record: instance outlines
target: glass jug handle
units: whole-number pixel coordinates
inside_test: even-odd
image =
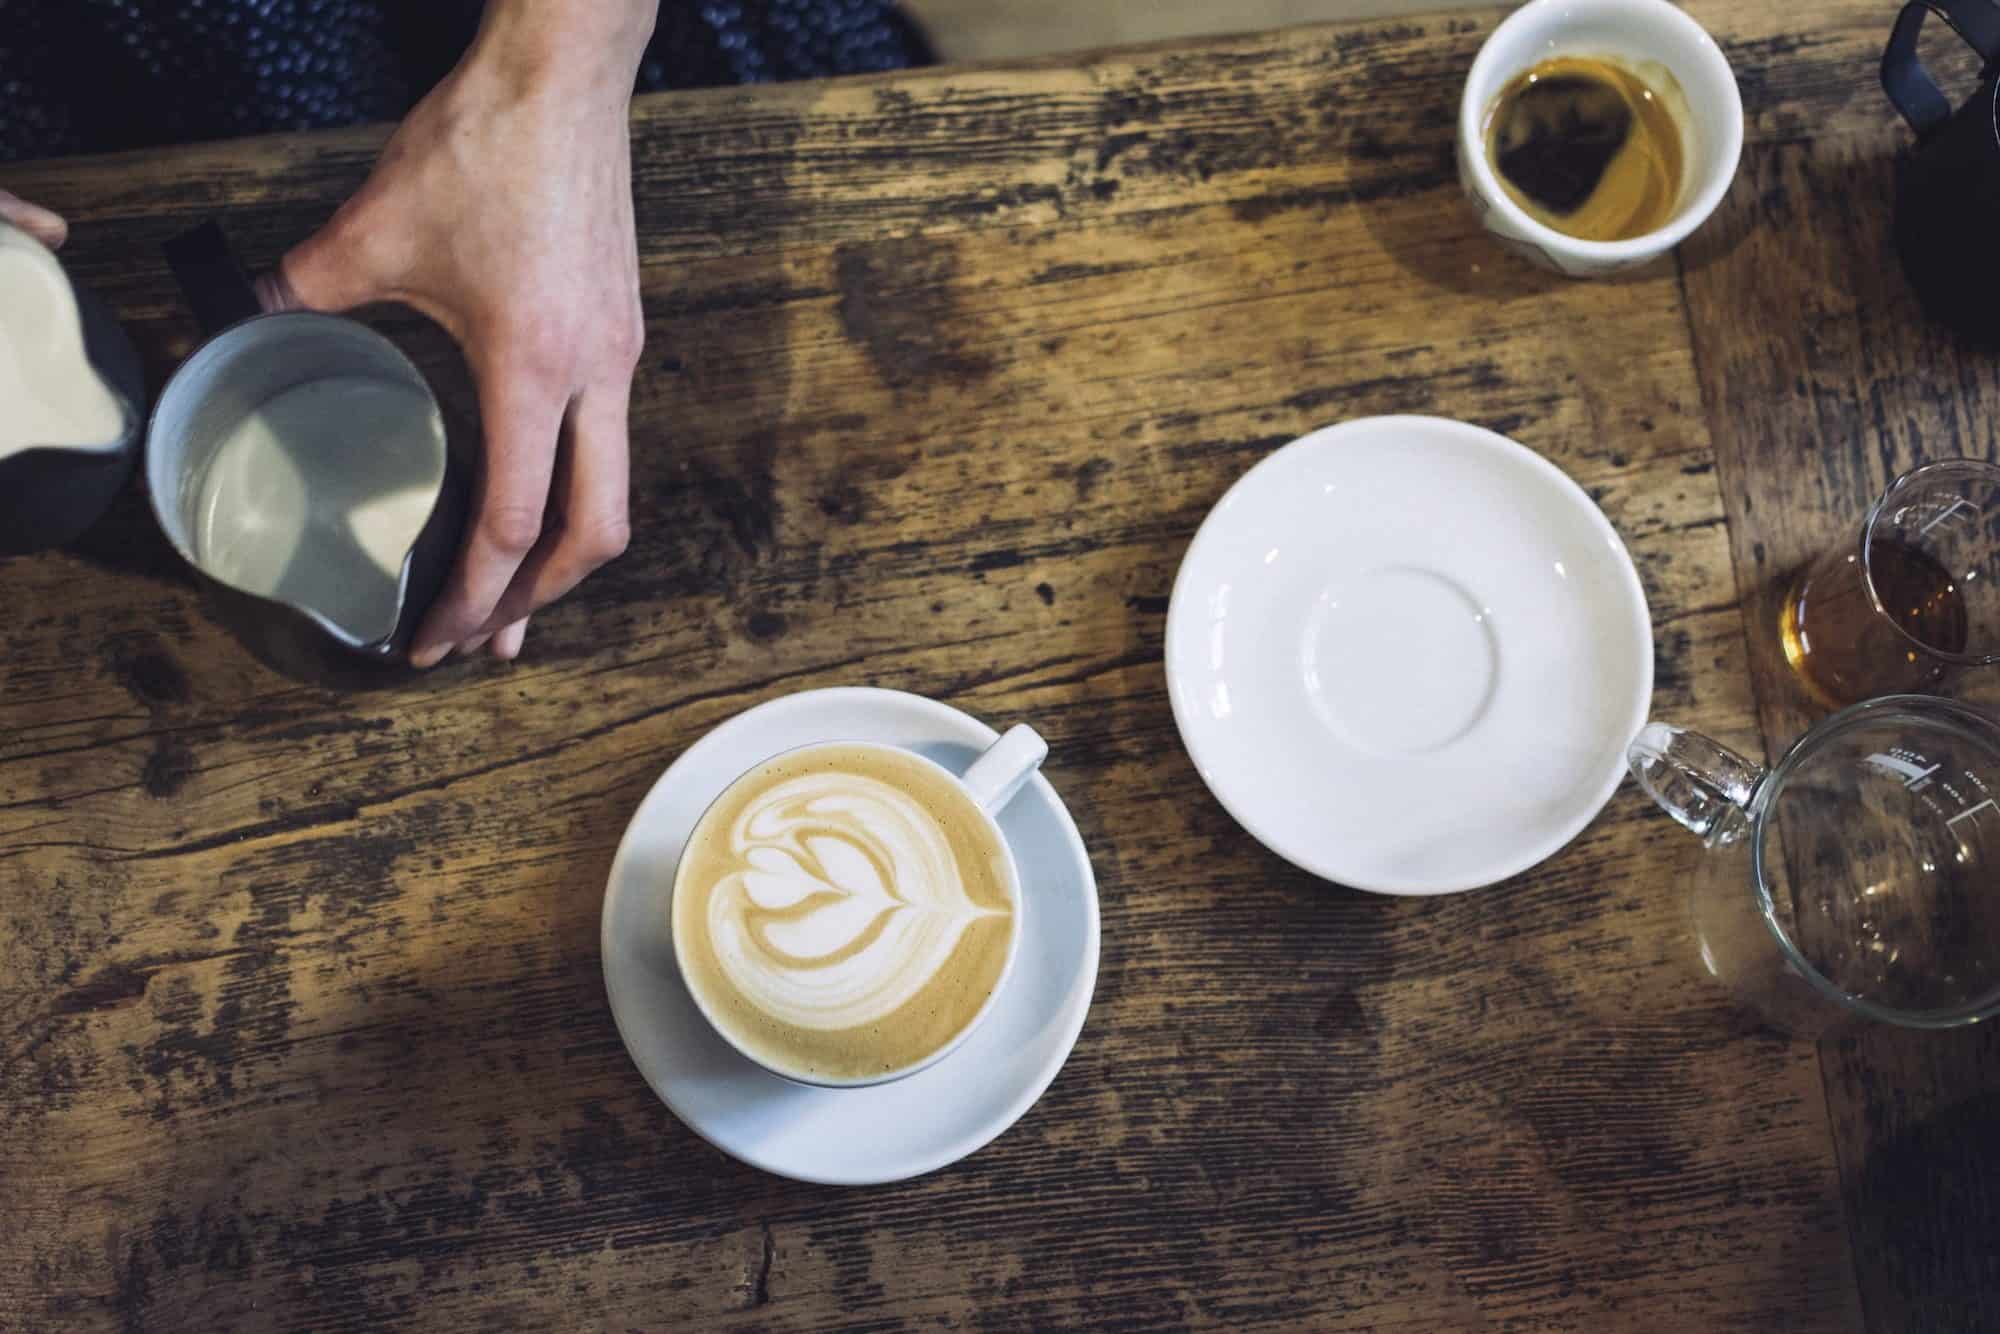
[[[1632,742],[1627,753],[1628,766],[1648,796],[1712,848],[1736,842],[1750,830],[1750,809],[1765,772],[1761,767],[1707,737],[1654,721]]]

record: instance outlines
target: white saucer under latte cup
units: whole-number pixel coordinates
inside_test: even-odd
[[[1002,738],[993,729],[947,704],[892,690],[840,688],[800,692],[758,705],[716,727],[675,759],[634,812],[608,877],[600,940],[607,996],[622,1040],[646,1081],[691,1132],[745,1163],[788,1178],[828,1185],[876,1185],[937,1170],[975,1152],[1029,1113],[1074,1049],[1089,1012],[1099,960],[1101,929],[1095,878],[1079,830],[1047,775],[1037,770],[997,817],[1031,909],[1020,923],[1020,944],[993,1009],[951,1056],[910,1077],[863,1087],[819,1088],[775,1075],[728,1044],[697,1008],[680,975],[670,931],[671,882],[697,820],[754,759],[830,742],[865,741],[895,746],[962,774]]]

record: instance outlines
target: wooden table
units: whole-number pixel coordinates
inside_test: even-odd
[[[932,1326],[1970,1330],[2000,1325],[2000,1039],[1882,1032],[1816,1049],[1761,1030],[1695,975],[1675,881],[1699,849],[1629,790],[1562,856],[1499,890],[1439,900],[1389,900],[1325,887],[1262,851],[1206,795],[1176,739],[1160,667],[1163,620],[1175,564],[1205,510],[1250,463],[1313,426],[1368,413],[1435,411],[1503,430],[1561,464],[1596,496],[1639,560],[1657,625],[1659,712],[1753,747],[1790,738],[1812,715],[1775,653],[1774,589],[1915,458],[1994,453],[2000,375],[1919,320],[1885,246],[1896,128],[1873,78],[1892,3],[1697,0],[1738,71],[1752,123],[1741,178],[1724,209],[1675,261],[1618,284],[1568,284],[1531,271],[1484,240],[1454,184],[1452,125],[1461,78],[1496,13],[1316,29],[1032,65],[650,99],[636,113],[637,180],[650,345],[635,399],[634,549],[536,626],[521,664],[466,663],[357,692],[288,680],[232,639],[132,497],[75,549],[0,566],[0,1327],[889,1328]],[[1041,727],[1102,881],[1103,967],[1083,1040],[1046,1097],[1006,1136],[959,1166],[899,1187],[829,1191],[763,1176],[713,1152],[672,1118],[628,1062],[605,1007],[596,942],[604,875],[627,815],[663,766],[704,731],[758,700],[837,682],[896,686]],[[268,262],[361,181],[381,136],[373,130],[8,169],[4,183],[73,216],[72,266],[122,310],[159,381],[195,335],[156,249],[193,219],[219,213],[253,262]],[[472,412],[463,370],[437,332],[389,315],[460,414]]]

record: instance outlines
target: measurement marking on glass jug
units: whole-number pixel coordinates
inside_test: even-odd
[[[1969,512],[1971,522],[1976,525],[1983,512],[1980,507],[1962,497],[1954,499],[1951,504],[1920,528],[1920,534],[1927,535],[1940,525]]]
[[[1963,822],[1970,821],[1980,814],[1990,811],[1995,812],[1996,816],[2000,816],[2000,805],[1990,798],[1980,804],[1970,808],[1953,817],[1948,818],[1946,822],[1948,827],[1955,826]]]
[[[1878,753],[1868,757],[1867,762],[1877,768],[1905,778],[1904,787],[1913,792],[1920,791],[1927,781],[1943,767],[1941,763],[1932,765],[1929,769],[1921,769],[1918,764],[1895,755]]]

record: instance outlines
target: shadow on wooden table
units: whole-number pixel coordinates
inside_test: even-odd
[[[1505,250],[1480,224],[1478,213],[1455,184],[1447,192],[1435,191],[1371,201],[1361,212],[1378,244],[1405,270],[1425,282],[1464,296],[1490,301],[1531,297],[1579,280],[1550,273]],[[1721,207],[1702,227],[1701,263],[1710,263],[1727,256],[1748,235],[1752,225],[1744,211]],[[1652,282],[1670,274],[1676,261],[1672,254],[1632,270],[1588,281],[1613,288]]]
[[[124,581],[151,581],[190,593],[203,618],[228,630],[236,644],[270,670],[299,683],[348,692],[378,691],[406,686],[418,675],[405,664],[370,662],[318,635],[301,635],[297,618],[277,611],[263,599],[231,590],[199,575],[186,563],[161,532],[140,481],[135,479],[94,526],[66,548],[66,552]]]
[[[1870,150],[1857,157],[1844,154],[1822,166],[1824,188],[1803,199],[1793,199],[1790,182],[1760,169],[1761,154],[1747,154],[1737,179],[1715,213],[1678,251],[1684,273],[1691,275],[1732,263],[1739,248],[1756,237],[1766,245],[1773,239],[1767,233],[1775,224],[1781,237],[1785,230],[1805,226],[1794,211],[1801,205],[1838,212],[1838,219],[1812,219],[1814,226],[1836,236],[1880,236],[1884,242],[1878,254],[1853,256],[1852,263],[1902,280],[1895,250],[1886,244],[1889,218],[1893,216],[1897,158]]]
[[[1494,302],[1536,297],[1578,280],[1548,272],[1507,251],[1481,226],[1476,212],[1454,184],[1447,199],[1438,190],[1406,198],[1372,201],[1361,213],[1376,241],[1399,266],[1425,283],[1475,300]],[[1652,282],[1671,272],[1672,258],[1664,258],[1613,277],[1588,280],[1612,288]]]
[[[1569,281],[1536,267],[1504,250],[1480,225],[1477,213],[1455,182],[1446,189],[1400,199],[1375,201],[1360,211],[1373,238],[1402,269],[1431,286],[1483,301],[1505,301],[1533,297]]]
[[[196,581],[193,571],[183,562],[158,526],[140,478],[136,476],[115,499],[102,517],[66,548],[67,552],[116,577],[158,580],[170,586],[192,587]]]
[[[653,777],[642,771],[592,802],[525,819],[449,796],[369,818],[365,828],[264,847],[237,860],[224,879],[250,903],[214,989],[163,976],[146,995],[159,1026],[139,1043],[134,1067],[150,1114],[179,1128],[139,1179],[123,1183],[136,1198],[109,1244],[120,1270],[116,1308],[131,1322],[268,1320],[274,1311],[377,1323],[480,1301],[479,1256],[499,1249],[555,1258],[647,1241],[730,1250],[705,1221],[773,1191],[778,1184],[706,1148],[667,1111],[627,1059],[606,1006],[596,947],[600,893],[629,802]],[[740,1263],[755,1265],[757,1241],[748,1239]]]
[[[2000,1283],[2000,1137],[2000,1091],[1988,1086],[1911,1123],[1882,1126],[1864,1161],[1846,1172],[1848,1214],[1859,1221],[1853,1243],[1880,1257],[1882,1269],[1873,1302],[1892,1309],[1870,1312],[1875,1318],[1899,1321],[1902,1328],[1948,1330],[1980,1328]],[[1910,1066],[1914,1059],[1950,1068],[1955,1057],[1938,1051],[1911,1053],[1912,1046],[1955,1047],[1966,1057],[1976,1056],[1981,1044],[1971,1033],[1941,1034],[1879,1030],[1845,1044],[1844,1056],[1857,1069],[1887,1072]],[[1897,1245],[1895,1238],[1928,1237],[1924,1246]],[[1886,1090],[1870,1101],[1896,1106],[1894,1094]],[[1940,1217],[1953,1220],[1959,1226],[1943,1232],[1935,1224]]]

